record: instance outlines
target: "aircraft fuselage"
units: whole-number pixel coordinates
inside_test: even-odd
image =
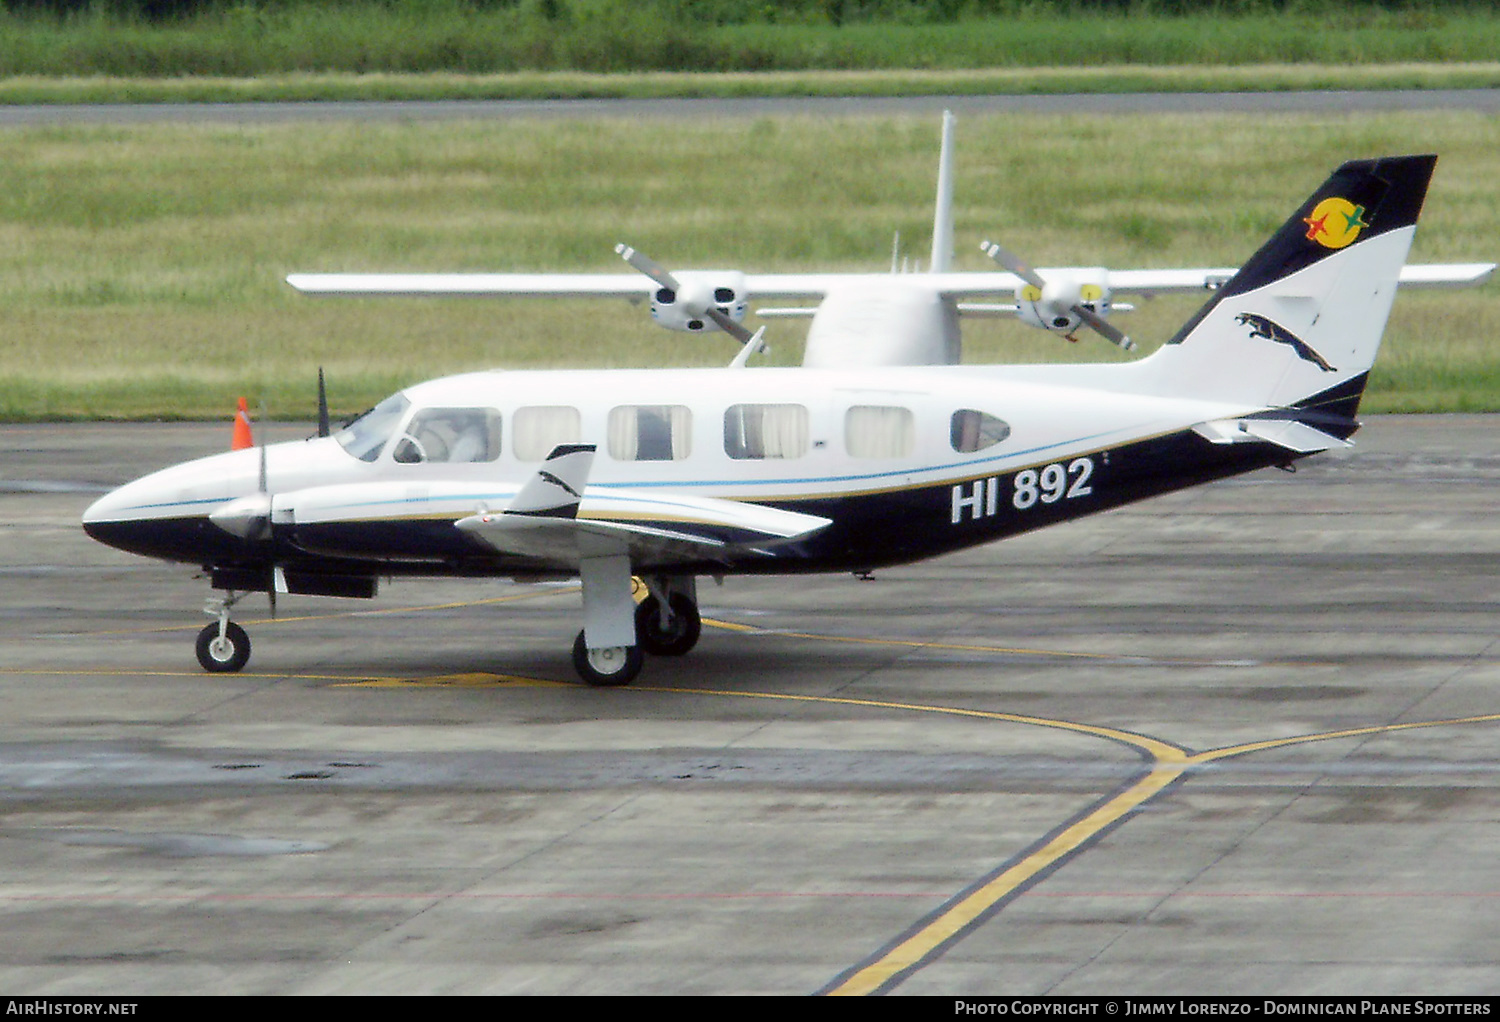
[[[714,554],[634,565],[641,572],[716,574],[866,570],[930,557],[1287,458],[1274,448],[1215,446],[1189,430],[1196,423],[1251,411],[1198,400],[1156,397],[1062,383],[1056,367],[948,367],[832,372],[773,369],[474,373],[407,389],[335,437],[227,453],[163,470],[121,488],[90,507],[84,524],[94,538],[134,553],[221,568],[251,568],[270,560],[295,573],[537,576],[575,571],[575,558],[495,549],[453,525],[478,511],[504,509],[557,444],[594,443],[598,451],[577,518],[588,521],[597,503],[668,493],[742,502],[829,519],[827,527],[786,545],[737,544],[732,534]],[[235,533],[232,504],[261,492],[262,458],[271,527],[258,538]],[[636,520],[648,527],[674,528],[692,519],[692,509],[644,504]],[[479,447],[455,450],[460,425],[483,431]],[[1095,381],[1125,380],[1130,366],[1098,366]]]

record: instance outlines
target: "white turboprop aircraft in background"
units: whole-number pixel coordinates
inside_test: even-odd
[[[397,393],[331,436],[226,453],[156,472],[100,498],[83,515],[90,536],[128,552],[201,566],[219,592],[196,649],[207,671],[238,671],[250,657],[250,642],[230,610],[246,592],[372,597],[382,577],[580,578],[584,624],[573,646],[574,668],[591,685],[625,685],[640,672],[644,654],[685,655],[700,638],[696,579],[744,574],[861,573],[989,542],[1163,493],[1347,446],[1437,158],[1411,155],[1347,163],[1334,172],[1172,338],[1149,356],[1130,362],[1088,365],[831,367],[485,372],[434,380]],[[638,576],[651,594],[637,606],[631,594]]]
[[[848,368],[899,365],[949,365],[961,362],[960,318],[968,316],[1015,316],[1023,323],[1074,339],[1085,327],[1129,351],[1134,343],[1108,320],[1110,313],[1131,308],[1114,304],[1114,296],[1207,292],[1221,286],[1237,272],[1233,267],[1117,271],[1099,267],[1033,268],[1018,256],[988,239],[979,247],[1005,270],[978,272],[953,272],[953,114],[944,112],[930,263],[924,272],[900,273],[895,253],[890,273],[817,273],[757,274],[725,269],[671,272],[625,243],[615,249],[638,273],[378,273],[292,274],[286,281],[301,292],[314,295],[372,295],[569,298],[604,297],[649,303],[653,320],[663,328],[692,332],[725,332],[746,344],[755,336],[742,324],[753,302],[799,300],[819,303],[797,307],[758,307],[755,314],[764,318],[811,317],[802,365],[811,368]],[[1493,273],[1495,263],[1415,265],[1402,268],[1400,283],[1407,287],[1460,287],[1481,283]]]

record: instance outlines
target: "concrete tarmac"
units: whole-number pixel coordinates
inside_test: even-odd
[[[687,658],[652,661],[632,688],[596,691],[575,683],[567,652],[581,613],[575,587],[451,581],[394,583],[372,602],[283,597],[277,622],[253,596],[238,609],[256,650],[242,675],[202,674],[191,649],[209,587],[189,569],[131,558],[88,541],[77,519],[96,491],[228,442],[226,425],[0,426],[0,989],[11,995],[447,993],[1061,995],[1484,994],[1500,988],[1500,509],[1500,418],[1376,417],[1350,450],[1309,459],[1295,475],[1271,470],[860,581],[847,576],[703,582],[704,640]]]

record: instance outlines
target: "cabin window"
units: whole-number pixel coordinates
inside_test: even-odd
[[[429,408],[415,413],[395,448],[392,458],[399,463],[473,463],[495,461],[500,454],[501,416],[496,410],[485,408]]]
[[[687,407],[671,405],[616,406],[610,413],[608,420],[608,451],[613,458],[624,461],[659,461],[680,460],[689,456],[691,444],[691,412]]]
[[[410,406],[410,402],[398,393],[357,417],[336,433],[334,437],[349,454],[364,461],[373,462],[377,459]]]
[[[889,458],[909,456],[912,452],[915,444],[915,425],[913,412],[905,407],[863,405],[849,407],[845,417],[845,432],[846,448],[850,456],[858,458]]]
[[[569,406],[528,406],[516,409],[511,422],[513,455],[520,461],[543,461],[558,445],[580,442],[582,435],[579,409]]]
[[[810,418],[807,407],[791,404],[738,404],[726,410],[724,420],[724,445],[727,456],[737,460],[764,459],[789,459],[802,457],[809,448]]]
[[[1005,421],[987,413],[971,409],[961,409],[952,414],[950,429],[950,443],[954,451],[961,453],[972,453],[986,449],[1006,439],[1010,434],[1010,427]]]

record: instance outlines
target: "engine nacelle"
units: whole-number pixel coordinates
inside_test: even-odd
[[[1102,317],[1107,317],[1112,308],[1107,271],[1101,267],[1079,271],[1039,270],[1045,285],[1043,289],[1027,284],[1016,290],[1017,315],[1020,320],[1030,325],[1069,336],[1082,325],[1082,319],[1074,310],[1074,306],[1081,306]]]
[[[720,329],[704,312],[709,308],[714,308],[735,322],[742,322],[748,310],[748,301],[743,273],[734,271],[687,271],[674,274],[681,287],[680,293],[665,287],[658,287],[651,296],[651,313],[656,323],[668,329],[690,332],[711,332]]]

